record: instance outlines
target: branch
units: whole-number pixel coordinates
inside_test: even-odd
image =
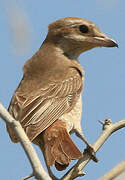
[[[31,143],[26,135],[19,122],[12,118],[11,116],[5,108],[0,104],[0,117],[2,117],[5,122],[14,130],[25,151],[32,166],[33,170],[33,174],[25,178],[26,179],[33,176],[34,175],[36,179],[41,180],[52,180],[44,170],[40,162],[34,149],[31,144]],[[110,119],[106,119],[105,122],[101,122],[101,123],[103,126],[103,130],[101,134],[93,145],[93,148],[95,152],[97,152],[108,138],[111,134],[120,129],[124,127],[125,127],[125,120],[122,120],[116,123],[112,124],[111,120]],[[60,179],[63,180],[72,180],[76,178],[76,177],[83,176],[84,174],[84,172],[82,170],[87,164],[91,159],[91,155],[89,152],[85,151],[84,150],[83,157],[84,158],[79,159],[77,163]],[[102,180],[101,178],[100,180]]]
[[[112,124],[111,120],[110,119],[106,119],[105,122],[101,122],[102,125],[103,123],[103,130],[101,134],[96,141],[92,146],[95,152],[97,152],[101,147],[110,135],[116,131],[124,127],[125,127],[125,120],[122,120],[116,123]],[[83,158],[79,159],[77,163],[60,179],[63,180],[72,180],[76,178],[76,177],[83,176],[83,174],[82,170],[87,164],[91,159],[91,155],[88,152],[84,151],[83,156]]]
[[[0,116],[13,130],[16,134],[20,142],[24,149],[24,151],[25,151],[30,162],[33,170],[33,175],[28,176],[30,177],[34,175],[36,179],[41,180],[51,180],[51,179],[48,175],[43,168],[37,155],[30,141],[26,135],[22,127],[19,122],[14,119],[2,105],[1,103],[0,106]]]
[[[111,180],[115,178],[121,174],[121,173],[125,171],[125,160],[124,160],[121,162],[113,168],[102,177],[97,180],[105,180],[106,179],[107,180]]]

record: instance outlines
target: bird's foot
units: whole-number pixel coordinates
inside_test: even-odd
[[[84,153],[89,153],[91,155],[91,159],[95,162],[98,162],[98,158],[96,156],[96,152],[95,152],[93,147],[91,146],[93,145],[91,145],[87,146],[87,147],[84,151]]]

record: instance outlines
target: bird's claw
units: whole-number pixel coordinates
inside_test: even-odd
[[[91,155],[91,159],[95,162],[98,162],[98,158],[96,157],[96,153],[91,145],[89,147],[88,145],[84,152],[87,153],[89,153]]]

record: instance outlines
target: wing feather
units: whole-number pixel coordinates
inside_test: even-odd
[[[36,89],[35,92],[32,92],[32,95],[27,94],[24,94],[17,90],[14,95],[12,99],[9,107],[9,111],[12,116],[16,119],[19,120],[22,126],[25,130],[28,136],[31,141],[60,117],[65,113],[71,109],[73,105],[76,101],[82,89],[82,78],[78,71],[76,70],[75,69],[73,75],[66,79],[60,82],[53,82],[49,84],[47,88],[41,89]],[[7,128],[12,139],[15,143],[16,141],[14,135],[9,128],[8,126]]]

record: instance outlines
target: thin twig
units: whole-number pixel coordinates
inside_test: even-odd
[[[124,160],[121,162],[113,168],[102,177],[97,180],[112,180],[118,176],[123,172],[125,171],[125,160]]]
[[[22,180],[26,180],[34,176],[34,174],[30,174],[32,175],[29,175],[23,178]]]

